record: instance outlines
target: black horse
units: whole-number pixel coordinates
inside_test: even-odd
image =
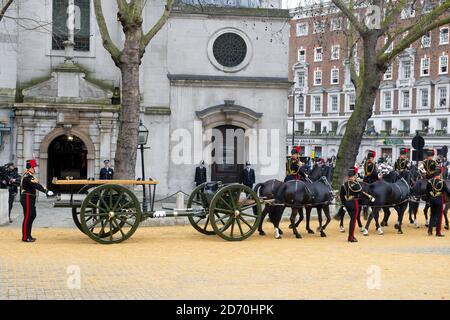
[[[267,181],[263,183],[259,183],[255,185],[254,190],[260,198],[265,200],[265,205],[262,214],[262,218],[260,221],[258,229],[259,234],[263,236],[265,233],[262,228],[263,222],[266,216],[269,214],[269,218],[271,221],[271,214],[273,207],[273,202],[277,194],[279,189],[284,183],[276,179],[272,179]],[[275,228],[278,228],[279,235],[283,234],[278,224]]]
[[[398,220],[395,226],[399,233],[403,233],[402,228],[403,215],[406,210],[410,196],[410,183],[405,178],[401,178],[397,172],[393,171],[383,177],[383,179],[370,184],[363,183],[362,186],[363,190],[371,195],[375,198],[375,202],[368,204],[372,209],[367,221],[363,234],[368,236],[368,230],[372,219],[375,220],[377,232],[383,234],[381,227],[378,220],[379,216],[379,210],[382,208],[389,208],[393,207],[398,213]],[[385,224],[387,224],[387,220],[389,217],[390,211],[384,218]]]

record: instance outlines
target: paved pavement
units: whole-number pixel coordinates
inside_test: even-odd
[[[303,239],[295,239],[284,222],[284,239],[274,240],[271,225],[266,224],[267,237],[255,235],[243,242],[227,242],[216,236],[207,236],[197,233],[191,226],[168,226],[141,228],[125,243],[107,246],[95,243],[77,230],[68,226],[72,223],[67,210],[49,210],[45,214],[41,207],[34,234],[39,240],[35,243],[21,243],[19,221],[10,226],[0,228],[0,299],[282,299],[349,299],[450,299],[450,232],[445,238],[427,237],[425,228],[416,229],[408,225],[404,226],[404,235],[398,235],[392,227],[386,228],[383,236],[376,235],[372,229],[368,238],[358,234],[359,243],[349,244],[346,240],[347,235],[338,232],[335,220],[329,227],[326,238],[306,234],[302,226]]]

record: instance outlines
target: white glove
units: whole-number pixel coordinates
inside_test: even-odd
[[[46,196],[53,196],[54,194],[52,191],[48,190],[46,194],[48,195]]]
[[[370,200],[372,203],[375,202],[375,198],[373,196]]]

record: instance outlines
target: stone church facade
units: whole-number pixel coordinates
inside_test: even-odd
[[[194,169],[200,159],[206,159],[209,179],[234,180],[242,164],[220,165],[208,162],[210,155],[201,148],[196,150],[192,145],[200,143],[203,147],[202,135],[209,129],[275,130],[278,134],[267,147],[273,153],[278,154],[277,170],[264,174],[264,163],[253,161],[259,181],[284,176],[285,133],[287,98],[291,83],[287,80],[289,17],[287,10],[281,10],[279,1],[242,1],[211,1],[200,8],[185,1],[176,3],[168,22],[153,40],[146,52],[141,68],[141,119],[149,131],[145,162],[146,176],[160,180],[159,194],[168,194],[179,190],[190,191],[193,186]],[[0,51],[3,57],[0,62],[0,162],[15,161],[21,171],[26,159],[34,157],[39,161],[39,178],[48,185],[54,177],[97,178],[104,159],[114,159],[120,106],[119,96],[121,84],[120,73],[103,47],[95,19],[92,0],[76,0],[75,55],[73,62],[66,57],[63,44],[67,34],[65,23],[68,0],[37,0],[33,6],[20,2],[10,10],[10,16],[32,17],[34,21],[52,21],[51,26],[34,29],[32,25],[19,26],[10,19],[5,19],[0,25]],[[115,7],[104,1],[103,9],[112,38],[118,44],[123,40],[120,24],[115,18]],[[165,2],[153,1],[147,4],[144,14],[145,29],[149,28],[160,16]],[[193,136],[190,140],[183,141],[192,151],[189,159],[175,152],[181,143],[175,137],[181,133],[182,137]],[[245,142],[244,160],[256,159]],[[136,175],[141,176],[140,159],[138,155]]]

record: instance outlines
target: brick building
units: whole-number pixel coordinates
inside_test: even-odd
[[[295,131],[295,144],[300,146],[303,154],[309,157],[314,150],[315,156],[328,157],[337,154],[339,144],[354,106],[355,98],[354,87],[350,80],[347,38],[343,32],[349,24],[339,13],[331,8],[324,15],[317,15],[312,8],[303,7],[291,10],[291,22],[289,64],[290,79],[295,83],[290,97],[288,122],[287,151],[292,145],[292,132]],[[439,149],[443,146],[450,144],[450,136],[448,132],[450,79],[448,70],[449,38],[449,25],[445,25],[425,35],[396,58],[384,76],[377,95],[373,116],[367,124],[366,131],[360,149],[358,160],[362,160],[368,149],[374,149],[380,154],[390,155],[394,159],[398,156],[400,147],[411,146],[411,140],[417,131],[424,136],[427,146]],[[398,25],[410,23],[420,15],[422,7],[414,10],[403,10]],[[357,45],[354,51],[358,58],[362,54]],[[359,19],[363,18],[364,8],[358,12]]]

